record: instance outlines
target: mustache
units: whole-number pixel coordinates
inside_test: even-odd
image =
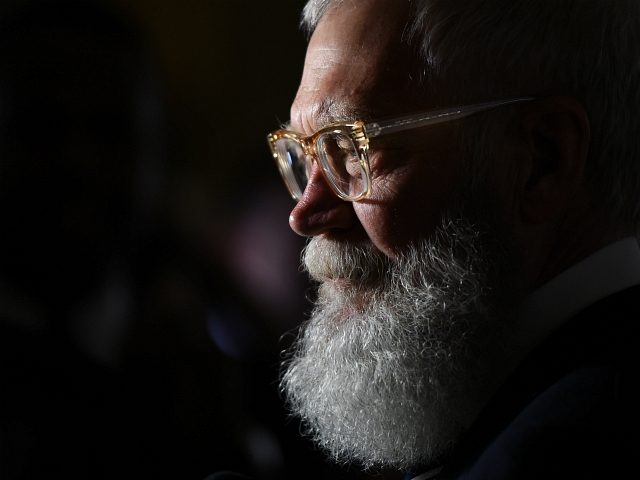
[[[392,269],[392,260],[387,257],[371,245],[357,245],[325,239],[320,237],[314,237],[307,243],[302,253],[302,267],[314,281],[322,283],[333,280],[346,281],[351,284],[364,286],[377,283],[386,278]]]

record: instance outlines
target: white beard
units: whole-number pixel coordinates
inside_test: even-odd
[[[503,298],[515,299],[515,282],[511,292],[500,291],[511,280],[503,277],[512,260],[499,231],[487,228],[480,229],[469,221],[457,219],[444,222],[430,240],[409,248],[398,258],[391,260],[373,249],[313,238],[305,250],[304,261],[310,275],[321,283],[315,310],[290,352],[282,379],[282,387],[291,410],[302,419],[309,435],[338,462],[357,462],[366,467],[391,467],[404,469],[433,463],[448,451],[473,420],[501,379],[496,373],[496,363],[501,362],[510,311]]]

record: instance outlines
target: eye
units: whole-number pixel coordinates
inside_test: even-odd
[[[338,169],[342,170],[351,177],[359,177],[361,174],[361,170],[358,151],[356,146],[352,139],[347,135],[341,133],[339,134],[334,134],[331,138],[331,142],[333,149],[334,165],[339,164]]]
[[[350,153],[352,153],[353,149],[354,148],[353,143],[350,138],[343,135],[341,135],[336,138],[336,143],[338,148],[343,151]]]
[[[344,163],[345,161],[345,168],[348,174],[352,177],[360,177],[362,168],[360,164],[360,159],[356,151],[352,151],[348,152],[345,152]]]

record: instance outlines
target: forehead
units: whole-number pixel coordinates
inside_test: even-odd
[[[363,0],[356,2],[340,2],[338,6],[328,11],[316,27],[308,46],[302,80],[292,108],[291,119],[293,125],[306,130],[318,128],[327,123],[380,113],[391,114],[396,108],[399,112],[409,96],[407,87],[411,82],[415,65],[402,41],[402,37],[408,13],[408,2],[377,0]],[[415,98],[415,86],[411,95]]]

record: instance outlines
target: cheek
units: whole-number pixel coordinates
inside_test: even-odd
[[[442,215],[451,203],[459,180],[453,168],[443,168],[425,167],[423,163],[420,168],[408,168],[389,177],[374,179],[373,187],[375,193],[370,201],[353,204],[355,213],[373,245],[387,256],[394,257],[408,245],[416,241],[429,238],[440,223]]]
[[[436,228],[438,217],[433,212],[415,205],[404,205],[400,203],[392,205],[364,205],[356,207],[356,213],[362,226],[366,232],[368,239],[376,248],[389,257],[393,258],[411,243],[421,238],[426,238]]]

